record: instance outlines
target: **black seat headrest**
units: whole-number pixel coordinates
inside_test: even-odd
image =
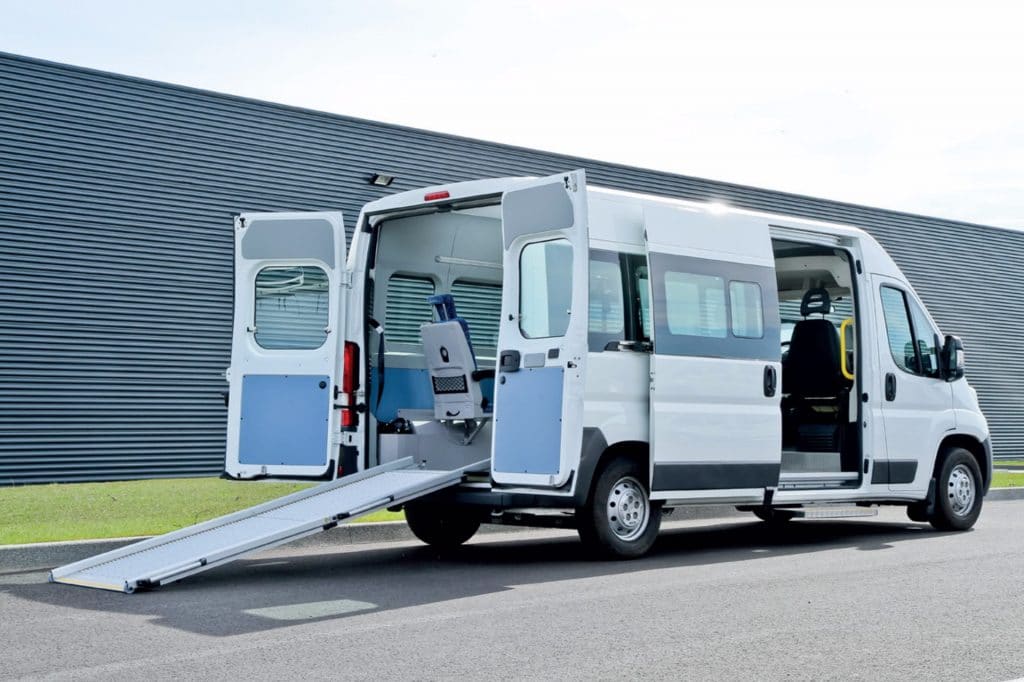
[[[823,288],[815,288],[807,291],[802,298],[800,312],[805,317],[811,314],[818,313],[825,315],[831,313],[831,297],[827,290]]]

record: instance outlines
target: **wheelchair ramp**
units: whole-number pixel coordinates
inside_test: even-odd
[[[305,490],[241,511],[137,543],[52,570],[49,581],[129,593],[141,588],[157,587],[235,560],[247,554],[276,546],[333,528],[338,524],[375,511],[411,500],[460,483],[464,472],[481,464],[450,471],[416,469],[411,457]]]

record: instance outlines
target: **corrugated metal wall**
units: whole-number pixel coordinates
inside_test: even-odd
[[[1024,370],[1016,326],[1024,316],[1024,276],[1016,264],[1024,262],[1024,233],[920,217],[493,144],[243,99],[0,54],[0,483],[218,474],[221,470],[225,415],[220,395],[231,340],[232,214],[242,211],[340,209],[345,211],[350,227],[361,205],[381,194],[366,181],[375,170],[394,173],[398,178],[389,191],[478,177],[552,173],[583,166],[594,184],[697,200],[720,199],[733,205],[856,224],[874,233],[902,266],[945,331],[962,334],[968,349],[970,374],[992,425],[998,455],[1024,454],[1024,395],[1015,387]]]

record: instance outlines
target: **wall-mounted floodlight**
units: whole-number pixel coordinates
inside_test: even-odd
[[[381,186],[386,187],[391,185],[395,178],[395,176],[381,173],[374,173],[370,179],[370,184],[377,186]]]

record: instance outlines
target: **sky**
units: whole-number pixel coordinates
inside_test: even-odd
[[[1024,9],[1011,2],[898,0],[845,2],[686,2],[539,0],[462,1],[178,0],[171,2],[0,0],[0,51],[24,55],[336,113],[683,174],[923,214],[1024,229]]]

